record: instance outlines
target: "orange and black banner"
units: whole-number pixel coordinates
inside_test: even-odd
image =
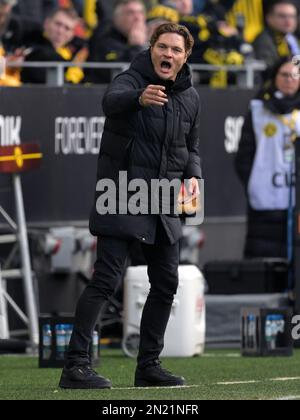
[[[41,162],[42,156],[39,145],[35,144],[22,144],[15,146],[4,146],[0,147],[0,173],[4,173],[9,174],[25,172],[35,169],[39,167]]]

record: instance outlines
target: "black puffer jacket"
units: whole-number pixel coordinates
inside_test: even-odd
[[[199,150],[199,118],[200,106],[198,94],[191,84],[191,75],[188,65],[184,66],[175,82],[169,81],[165,82],[158,78],[153,67],[149,50],[138,55],[128,71],[118,76],[110,86],[103,99],[103,109],[107,118],[104,131],[99,158],[97,180],[106,178],[118,180],[120,170],[128,170],[129,179],[142,179],[149,183],[153,179],[189,179],[193,177],[201,178],[201,172]],[[151,215],[99,215],[94,204],[90,220],[90,228],[93,235],[106,235],[129,239],[138,239],[145,243],[154,243],[157,220],[160,216],[171,243],[176,242],[181,236],[181,223],[179,217],[163,215],[159,216]],[[150,84],[165,85],[169,101],[164,107],[154,106],[144,108],[140,106],[138,100],[143,91]],[[96,192],[96,199],[100,196]]]

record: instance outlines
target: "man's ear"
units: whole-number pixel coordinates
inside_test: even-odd
[[[272,20],[272,16],[271,15],[267,15],[266,18],[266,24],[269,26],[271,26]]]
[[[49,24],[50,20],[50,18],[46,18],[44,22],[43,27],[43,28],[45,32]]]

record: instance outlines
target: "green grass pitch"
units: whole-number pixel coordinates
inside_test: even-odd
[[[105,349],[102,353],[102,360],[99,372],[112,380],[114,388],[110,390],[86,391],[72,391],[60,390],[57,385],[60,377],[60,369],[38,369],[38,360],[34,358],[14,356],[0,356],[0,400],[139,400],[214,400],[275,399],[300,399],[300,350],[296,351],[293,358],[241,358],[238,351],[207,351],[204,356],[192,358],[163,359],[163,366],[175,373],[183,375],[187,379],[188,387],[175,389],[164,388],[160,389],[133,389],[133,379],[135,367],[135,361],[124,357],[121,351]]]

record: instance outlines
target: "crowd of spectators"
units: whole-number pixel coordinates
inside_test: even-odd
[[[150,37],[156,27],[165,22],[175,22],[187,26],[195,38],[195,45],[190,63],[221,65],[241,65],[256,59],[264,61],[270,69],[281,58],[300,54],[299,15],[297,4],[294,0],[119,0],[112,1],[88,0],[0,0],[0,56],[4,56],[8,64],[6,73],[1,76],[0,85],[17,86],[23,83],[46,83],[46,70],[23,68],[23,63],[36,62],[104,62],[108,63],[123,62],[130,62],[139,51],[148,48]],[[71,67],[66,70],[65,78],[67,83],[108,83],[111,78],[111,71],[96,69],[83,70],[79,67]],[[206,83],[213,87],[226,87],[231,81],[232,75],[223,70],[202,75],[201,82]],[[9,67],[13,62],[16,67]]]

